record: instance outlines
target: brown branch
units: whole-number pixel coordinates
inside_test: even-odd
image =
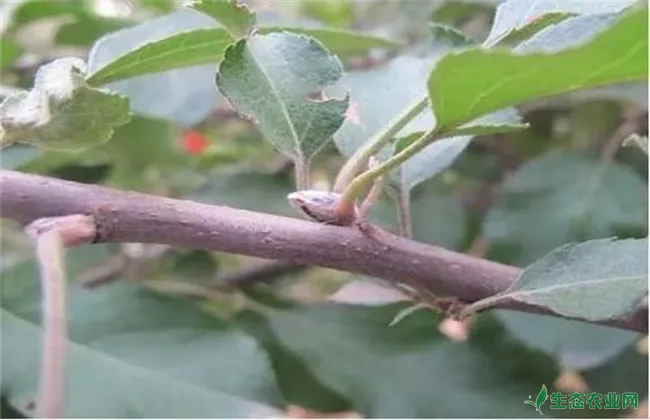
[[[269,259],[285,260],[293,263],[320,266],[402,282],[406,281],[417,282],[437,295],[451,295],[469,303],[491,295],[508,287],[521,272],[519,268],[477,258],[402,238],[383,232],[379,238],[366,235],[358,229],[325,225],[302,220],[183,200],[178,200],[131,192],[127,192],[6,170],[0,172],[0,216],[25,223],[38,218],[75,214],[94,215],[97,231],[95,242],[131,242],[152,243],[241,254]],[[648,316],[647,304],[624,318],[605,321],[600,323],[647,333]],[[549,310],[514,302],[506,302],[499,308],[554,315]]]

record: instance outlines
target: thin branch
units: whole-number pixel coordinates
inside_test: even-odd
[[[66,276],[64,266],[64,249],[60,234],[54,230],[36,237],[36,250],[41,276],[42,300],[42,308],[43,318],[42,322],[43,340],[41,348],[42,356],[41,369],[39,380],[36,418],[61,418],[64,401],[65,367],[67,336],[66,307]]]
[[[624,140],[639,131],[645,115],[645,111],[636,107],[632,107],[625,112],[621,123],[612,134],[604,143],[601,152],[601,162],[606,163],[612,162]]]
[[[41,370],[38,385],[37,418],[60,418],[64,407],[65,369],[67,340],[65,246],[82,244],[91,242],[95,236],[94,220],[88,216],[76,214],[59,217],[50,217],[40,218],[25,227],[25,233],[35,242],[36,254],[40,271],[42,295],[42,311],[43,315],[42,328],[43,333]]]
[[[37,218],[73,214],[85,214],[94,216],[97,234],[94,242],[132,242],[165,244],[173,246],[242,254],[269,259],[283,260],[299,264],[321,266],[399,282],[407,278],[422,285],[436,295],[454,296],[465,302],[473,302],[504,290],[522,273],[519,268],[493,262],[406,239],[381,231],[379,239],[354,228],[327,225],[291,218],[144,194],[117,190],[6,170],[0,170],[0,216],[22,222],[28,222]],[[647,333],[648,316],[647,305],[623,318],[599,323]],[[554,315],[550,311],[522,303],[504,302],[499,308]]]

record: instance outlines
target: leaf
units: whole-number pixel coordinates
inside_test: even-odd
[[[292,184],[282,177],[272,176],[266,173],[251,171],[247,172],[241,171],[222,171],[217,173],[207,182],[186,198],[208,204],[224,205],[254,211],[297,217],[297,213],[289,204],[285,197],[293,190]]]
[[[400,46],[400,42],[364,33],[331,28],[309,28],[293,26],[263,26],[258,29],[258,33],[263,34],[267,34],[277,32],[288,32],[296,34],[301,34],[315,38],[323,44],[325,48],[338,55],[353,55],[366,54],[373,49],[394,49]]]
[[[70,286],[69,333],[65,417],[151,418],[156,417],[198,418],[211,417],[276,417],[281,414],[274,406],[282,403],[265,352],[251,337],[200,310],[193,304],[157,295],[125,280],[90,291]],[[22,407],[36,393],[35,380],[39,370],[40,322],[37,266],[30,261],[2,272],[2,329],[3,333],[2,360],[3,365],[2,386],[3,393],[14,407]],[[73,250],[68,254],[76,273],[79,266],[88,266],[88,258],[96,260],[103,247],[94,245]]]
[[[38,0],[28,0],[21,2],[7,2],[2,6],[8,9],[13,9],[8,32],[14,31],[20,27],[34,21],[56,17],[63,15],[74,15],[83,13],[77,1],[66,0],[62,0],[54,2],[45,2]]]
[[[520,266],[529,264],[553,249],[569,242],[577,242],[591,239],[632,234],[638,237],[647,235],[647,186],[631,169],[618,163],[604,164],[584,156],[564,151],[552,151],[526,163],[504,181],[500,197],[483,221],[482,234],[492,245],[493,256],[498,259],[501,251],[509,253],[506,261]]]
[[[639,338],[640,334],[630,331],[577,321],[520,312],[501,310],[497,310],[492,313],[511,334],[515,338],[531,349],[537,349],[553,356],[563,368],[573,370],[582,370],[594,368],[610,360]]]
[[[554,312],[563,316],[594,321],[620,317],[633,311],[648,292],[648,281],[647,240],[631,239],[614,241],[610,239],[600,239],[577,244],[569,244],[553,251],[543,258],[527,267],[515,282],[506,291],[474,303],[466,308],[467,313],[490,307],[504,301],[516,301],[550,309]]]
[[[497,6],[492,29],[482,45],[493,45],[497,43],[511,42],[528,38],[527,34],[531,35],[546,26],[575,14],[602,14],[617,13],[634,4],[636,0],[608,0],[592,1],[566,0],[561,2],[546,0],[507,0]]]
[[[239,41],[227,49],[217,75],[217,86],[239,112],[255,119],[262,133],[279,151],[290,156],[310,159],[325,145],[342,124],[349,99],[322,99],[322,89],[338,80],[341,76],[343,69],[339,60],[314,39],[285,32],[254,36]]]
[[[243,37],[249,33],[256,21],[256,15],[244,4],[238,4],[237,0],[187,0],[184,5],[200,12],[214,19],[226,28],[231,35],[235,38]]]
[[[430,22],[429,27],[434,37],[435,41],[440,42],[446,41],[451,43],[451,45],[455,47],[459,47],[471,45],[477,42],[467,36],[462,32],[450,26],[445,25],[437,23]]]
[[[543,29],[561,22],[572,15],[568,13],[558,13],[551,12],[542,15],[534,19],[533,19],[519,27],[513,28],[501,38],[493,39],[486,39],[483,44],[485,46],[493,46],[516,45],[532,37]]]
[[[401,175],[399,189],[407,191],[424,181],[433,177],[451,165],[455,160],[468,146],[473,136],[463,136],[461,137],[453,137],[437,140],[420,152],[412,157],[400,167]],[[414,133],[416,134],[398,140],[395,145],[395,154],[421,136],[422,133]]]
[[[413,229],[413,239],[420,242],[435,244],[444,248],[457,250],[461,247],[469,217],[466,209],[462,203],[445,188],[439,180],[435,179],[420,184],[410,192],[410,213]],[[370,220],[386,230],[394,231],[398,228],[396,209],[392,188],[387,188],[386,194],[373,208],[370,215]]]
[[[110,89],[129,97],[131,106],[135,113],[145,116],[164,119],[186,125],[193,125],[206,118],[223,98],[214,95],[214,64],[203,65],[168,70],[163,73],[149,74],[109,84]],[[211,18],[191,9],[187,9],[162,16],[110,34],[102,38],[94,45],[89,54],[89,73],[93,73],[137,49],[183,33],[199,30],[219,29],[216,22]],[[210,51],[216,61],[221,56],[222,51]]]
[[[351,100],[346,119],[341,128],[334,136],[334,140],[340,152],[349,158],[363,144],[378,132],[418,98],[425,94],[426,77],[433,63],[433,59],[424,59],[411,56],[398,56],[383,67],[362,71],[351,72],[343,77],[341,85],[350,92]],[[458,133],[465,133],[468,137],[456,137],[436,141],[404,163],[400,168],[408,176],[403,188],[409,188],[432,177],[452,163],[455,157],[463,151],[471,139],[470,134],[480,134],[518,130],[524,127],[516,111],[511,109],[502,111],[468,124]],[[392,156],[394,147],[400,150],[435,125],[430,111],[426,110],[405,126],[396,136],[397,146],[389,145],[376,156],[382,161]],[[399,180],[399,173],[396,169],[391,176],[394,180]],[[395,85],[395,80],[401,80],[400,86]],[[401,181],[396,181],[397,186],[402,185]]]
[[[114,128],[128,122],[130,118],[128,99],[118,94],[90,87],[83,81],[87,65],[80,59],[58,59],[40,68],[36,74],[34,88],[28,93],[22,93],[8,97],[0,105],[0,121],[3,132],[3,141],[33,144],[43,148],[58,149],[81,149],[105,142],[111,137]]]
[[[358,412],[365,418],[432,418],[481,417],[488,413],[496,417],[529,417],[531,410],[520,403],[513,403],[513,396],[519,395],[522,389],[537,387],[542,383],[553,380],[556,368],[549,359],[524,350],[507,339],[507,335],[488,318],[482,317],[473,327],[473,333],[468,342],[451,342],[437,330],[438,315],[431,311],[418,311],[391,327],[390,322],[405,304],[369,307],[329,304],[319,304],[306,307],[275,309],[258,318],[260,329],[269,329],[264,337],[273,337],[272,342],[279,348],[300,360],[319,381],[332,390],[349,398],[353,405],[351,409]],[[291,372],[278,369],[277,376],[282,377]]]
[[[59,27],[54,38],[55,45],[77,46],[87,48],[105,34],[122,29],[132,23],[123,19],[107,18],[95,16],[84,16],[73,22],[65,23]]]
[[[13,145],[0,151],[0,168],[5,169],[17,169],[24,165],[33,159],[38,155],[38,149],[34,147],[26,145]]]
[[[512,51],[516,53],[523,53],[527,54],[534,53],[556,53],[567,49],[567,48],[579,46],[589,41],[596,35],[601,32],[617,20],[621,16],[613,14],[607,14],[603,15],[591,15],[571,17],[564,20],[550,27],[545,28],[541,30],[534,36],[520,43]]]
[[[624,15],[613,24],[583,45],[553,54],[518,54],[513,52],[475,48],[450,53],[439,60],[430,75],[428,83],[431,105],[438,122],[437,131],[443,133],[460,126],[485,114],[530,101],[575,90],[648,78],[648,58],[647,29],[647,9],[635,9]]]
[[[9,38],[5,36],[0,41],[0,69],[4,69],[8,68],[13,65],[14,61],[20,57],[23,52],[21,47],[16,42]]]
[[[222,56],[225,48],[232,40],[227,31],[220,28],[200,29],[178,33],[143,45],[122,55],[93,72],[86,80],[90,85],[99,86],[118,81],[148,74],[163,72],[174,69],[217,62]],[[101,43],[111,42],[110,36],[101,40],[95,45],[94,49],[102,48]]]

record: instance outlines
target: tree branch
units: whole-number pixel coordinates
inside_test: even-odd
[[[298,264],[315,265],[402,282],[417,282],[437,295],[451,295],[469,303],[491,295],[508,287],[521,272],[519,268],[477,258],[402,238],[383,232],[379,238],[365,235],[356,228],[332,226],[296,219],[220,206],[213,206],[185,200],[179,200],[132,192],[127,192],[6,170],[0,172],[0,216],[24,223],[40,218],[76,214],[92,215],[95,219],[97,235],[94,242],[133,242],[165,244],[180,247],[197,248],[287,261]],[[646,333],[648,328],[648,312],[646,305],[624,318],[599,323]],[[515,302],[506,302],[498,308],[555,315],[544,309]]]

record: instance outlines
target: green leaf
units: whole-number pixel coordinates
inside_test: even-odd
[[[310,17],[318,20],[329,26],[339,27],[343,28],[350,27],[355,19],[356,10],[354,2],[347,0],[333,2],[321,1],[316,1],[300,2],[299,11],[300,16]]]
[[[247,35],[255,24],[256,20],[255,14],[244,4],[238,4],[237,0],[187,0],[184,5],[211,17],[224,26],[233,37],[238,38]]]
[[[341,83],[351,94],[351,104],[345,121],[341,128],[334,136],[334,140],[339,150],[346,156],[350,157],[363,144],[372,137],[406,108],[412,104],[414,99],[425,94],[426,77],[433,60],[406,56],[399,56],[384,66],[376,69],[352,72],[344,76]],[[518,130],[525,127],[514,109],[506,109],[470,123],[465,127],[461,127],[457,132],[466,135],[436,141],[404,163],[398,170],[392,171],[393,184],[398,188],[410,189],[419,183],[431,178],[451,164],[457,156],[464,151],[471,139],[471,135]],[[381,161],[390,158],[396,150],[401,150],[434,126],[434,119],[429,111],[425,110],[402,129],[396,136],[396,144],[385,147],[377,156]],[[407,176],[405,179],[400,178],[399,169]],[[399,87],[395,86],[395,80],[401,80]],[[456,133],[448,133],[452,136]]]
[[[26,145],[14,145],[0,151],[0,168],[5,169],[17,169],[24,165],[33,159],[38,155],[38,149],[34,147]]]
[[[581,370],[589,369],[599,366],[613,358],[640,338],[640,334],[630,331],[577,321],[514,311],[497,310],[492,313],[515,338],[531,349],[537,349],[553,356],[564,369]]]
[[[297,217],[295,210],[287,203],[286,196],[293,191],[293,186],[287,179],[262,172],[222,171],[217,173],[207,182],[186,198],[208,204],[224,205],[254,211]]]
[[[548,54],[560,52],[569,48],[579,46],[589,41],[596,35],[614,23],[621,17],[615,14],[601,14],[599,15],[590,15],[570,17],[552,26],[545,28],[530,38],[517,45],[512,51],[518,54],[545,53]]]
[[[319,304],[308,307],[274,309],[257,321],[269,329],[268,335],[275,338],[278,347],[302,361],[320,382],[329,388],[350,399],[354,410],[366,418],[385,418],[389,417],[430,418],[481,417],[488,413],[496,417],[529,417],[531,409],[518,402],[523,388],[538,388],[539,384],[554,380],[556,368],[551,361],[512,343],[504,332],[488,318],[482,316],[473,327],[472,336],[468,342],[450,342],[437,329],[438,316],[433,311],[417,311],[393,326],[388,325],[406,304],[369,307],[329,304]],[[277,374],[281,377],[291,373],[278,369]]]
[[[436,42],[443,42],[443,41],[451,43],[452,46],[456,47],[460,47],[474,44],[477,42],[470,38],[462,32],[450,26],[445,25],[437,23],[429,23],[429,26]]]
[[[0,69],[5,69],[12,66],[13,62],[21,56],[23,52],[21,46],[8,37],[4,36],[0,41]]]
[[[263,26],[259,28],[258,33],[265,34],[284,31],[297,34],[301,34],[315,38],[319,41],[329,50],[333,53],[339,55],[355,55],[365,54],[374,48],[393,49],[398,47],[402,44],[396,41],[369,34],[338,29],[328,28],[307,28],[292,26]]]
[[[310,159],[325,145],[342,124],[349,99],[322,99],[323,88],[337,81],[341,76],[343,69],[339,60],[325,49],[318,41],[304,36],[287,33],[274,33],[267,35],[254,35],[248,39],[242,39],[227,49],[217,75],[217,86],[239,112],[255,119],[263,135],[280,151],[290,156]]]
[[[525,23],[521,26],[511,29],[511,31],[504,34],[502,38],[492,39],[486,39],[483,44],[485,46],[489,45],[491,46],[496,45],[500,46],[509,45],[516,45],[532,37],[543,29],[561,22],[570,17],[572,14],[564,13],[555,13],[551,12],[535,18]]]
[[[647,186],[633,170],[618,163],[604,164],[587,157],[564,151],[553,151],[539,157],[522,166],[505,180],[499,200],[490,210],[483,223],[482,235],[492,244],[495,258],[519,265],[529,264],[555,248],[567,243],[614,236],[633,235],[638,237],[647,235]],[[497,256],[501,251],[507,252],[508,258],[504,259]]]
[[[132,110],[137,114],[176,122],[185,125],[194,125],[206,118],[223,98],[215,95],[214,88],[214,64],[207,64],[200,66],[184,67],[146,75],[111,83],[110,89],[129,97]],[[102,38],[94,45],[89,54],[89,73],[94,73],[103,67],[141,47],[173,36],[198,30],[215,29],[217,23],[209,17],[190,9],[180,10],[110,34]],[[222,51],[210,51],[217,59],[221,57]]]
[[[165,13],[172,12],[175,6],[174,0],[140,0],[140,2],[144,6],[159,12]]]
[[[449,54],[438,61],[428,80],[429,94],[439,133],[446,132],[488,113],[530,101],[575,90],[647,78],[648,70],[647,9],[643,8],[626,13],[615,23],[581,46],[551,54],[534,53],[524,55],[506,51],[475,48]]]
[[[467,312],[487,308],[504,301],[518,301],[550,309],[554,312],[563,316],[595,321],[620,317],[633,311],[648,292],[648,252],[647,239],[631,239],[623,240],[600,239],[577,244],[569,244],[559,248],[526,268],[516,281],[506,291],[479,301],[469,306]]]
[[[69,300],[69,331],[65,417],[151,418],[155,417],[204,418],[280,416],[281,412],[274,407],[282,403],[266,353],[251,337],[200,310],[194,304],[157,295],[130,282],[122,281],[91,291],[71,286]],[[14,407],[21,408],[36,394],[41,336],[37,266],[30,261],[2,272],[2,362],[3,366],[2,385],[3,393]],[[94,245],[73,250],[68,254],[73,279],[81,266],[89,266],[88,259],[97,261],[104,248]]]
[[[130,22],[121,19],[107,18],[93,17],[85,17],[73,22],[63,24],[58,28],[53,42],[58,45],[62,45],[79,46],[85,49],[94,42],[98,40],[104,34],[119,30],[129,25]]]
[[[2,7],[15,7],[10,23],[9,32],[13,31],[26,24],[42,19],[58,17],[62,15],[76,15],[85,13],[82,6],[81,8],[78,0],[62,0],[54,2],[45,2],[38,0],[28,0],[21,2],[6,2]]]
[[[147,43],[119,57],[96,70],[88,76],[87,81],[90,85],[98,86],[151,73],[158,73],[178,68],[186,67],[217,62],[222,57],[224,49],[233,41],[227,31],[220,28],[213,29],[198,29],[190,31],[177,33],[168,37]],[[107,42],[108,38],[104,38],[93,48],[101,48],[101,42]]]
[[[399,189],[407,191],[419,184],[433,177],[451,165],[455,160],[468,146],[473,136],[463,136],[461,137],[453,137],[437,140],[420,152],[412,157],[398,169],[401,174],[399,181]],[[415,133],[415,134],[398,140],[395,144],[395,153],[397,153],[422,135],[424,133]]]
[[[515,44],[527,38],[547,26],[557,23],[566,18],[576,14],[584,15],[617,13],[634,4],[636,0],[622,0],[578,1],[572,0],[559,2],[546,0],[509,0],[502,3],[497,7],[492,28],[483,45],[507,44]]]
[[[345,121],[338,132],[334,136],[334,140],[338,148],[344,155],[349,157],[363,144],[399,114],[417,98],[425,94],[425,86],[426,76],[432,65],[430,60],[403,55],[392,60],[385,65],[374,69],[350,72],[344,75],[340,83],[350,94],[350,107],[347,113]],[[420,114],[398,133],[396,137],[404,137],[417,132],[424,132],[433,127],[434,123],[431,113],[427,111]],[[388,146],[379,156],[383,158],[391,157],[392,146]],[[401,80],[399,86],[395,85],[395,80]]]
[[[0,105],[0,122],[4,142],[27,143],[50,149],[82,149],[105,142],[111,137],[114,128],[128,122],[130,118],[128,99],[118,94],[90,87],[84,81],[86,66],[81,59],[59,59],[39,68],[35,78],[34,88],[28,93],[22,93],[6,98]]]

